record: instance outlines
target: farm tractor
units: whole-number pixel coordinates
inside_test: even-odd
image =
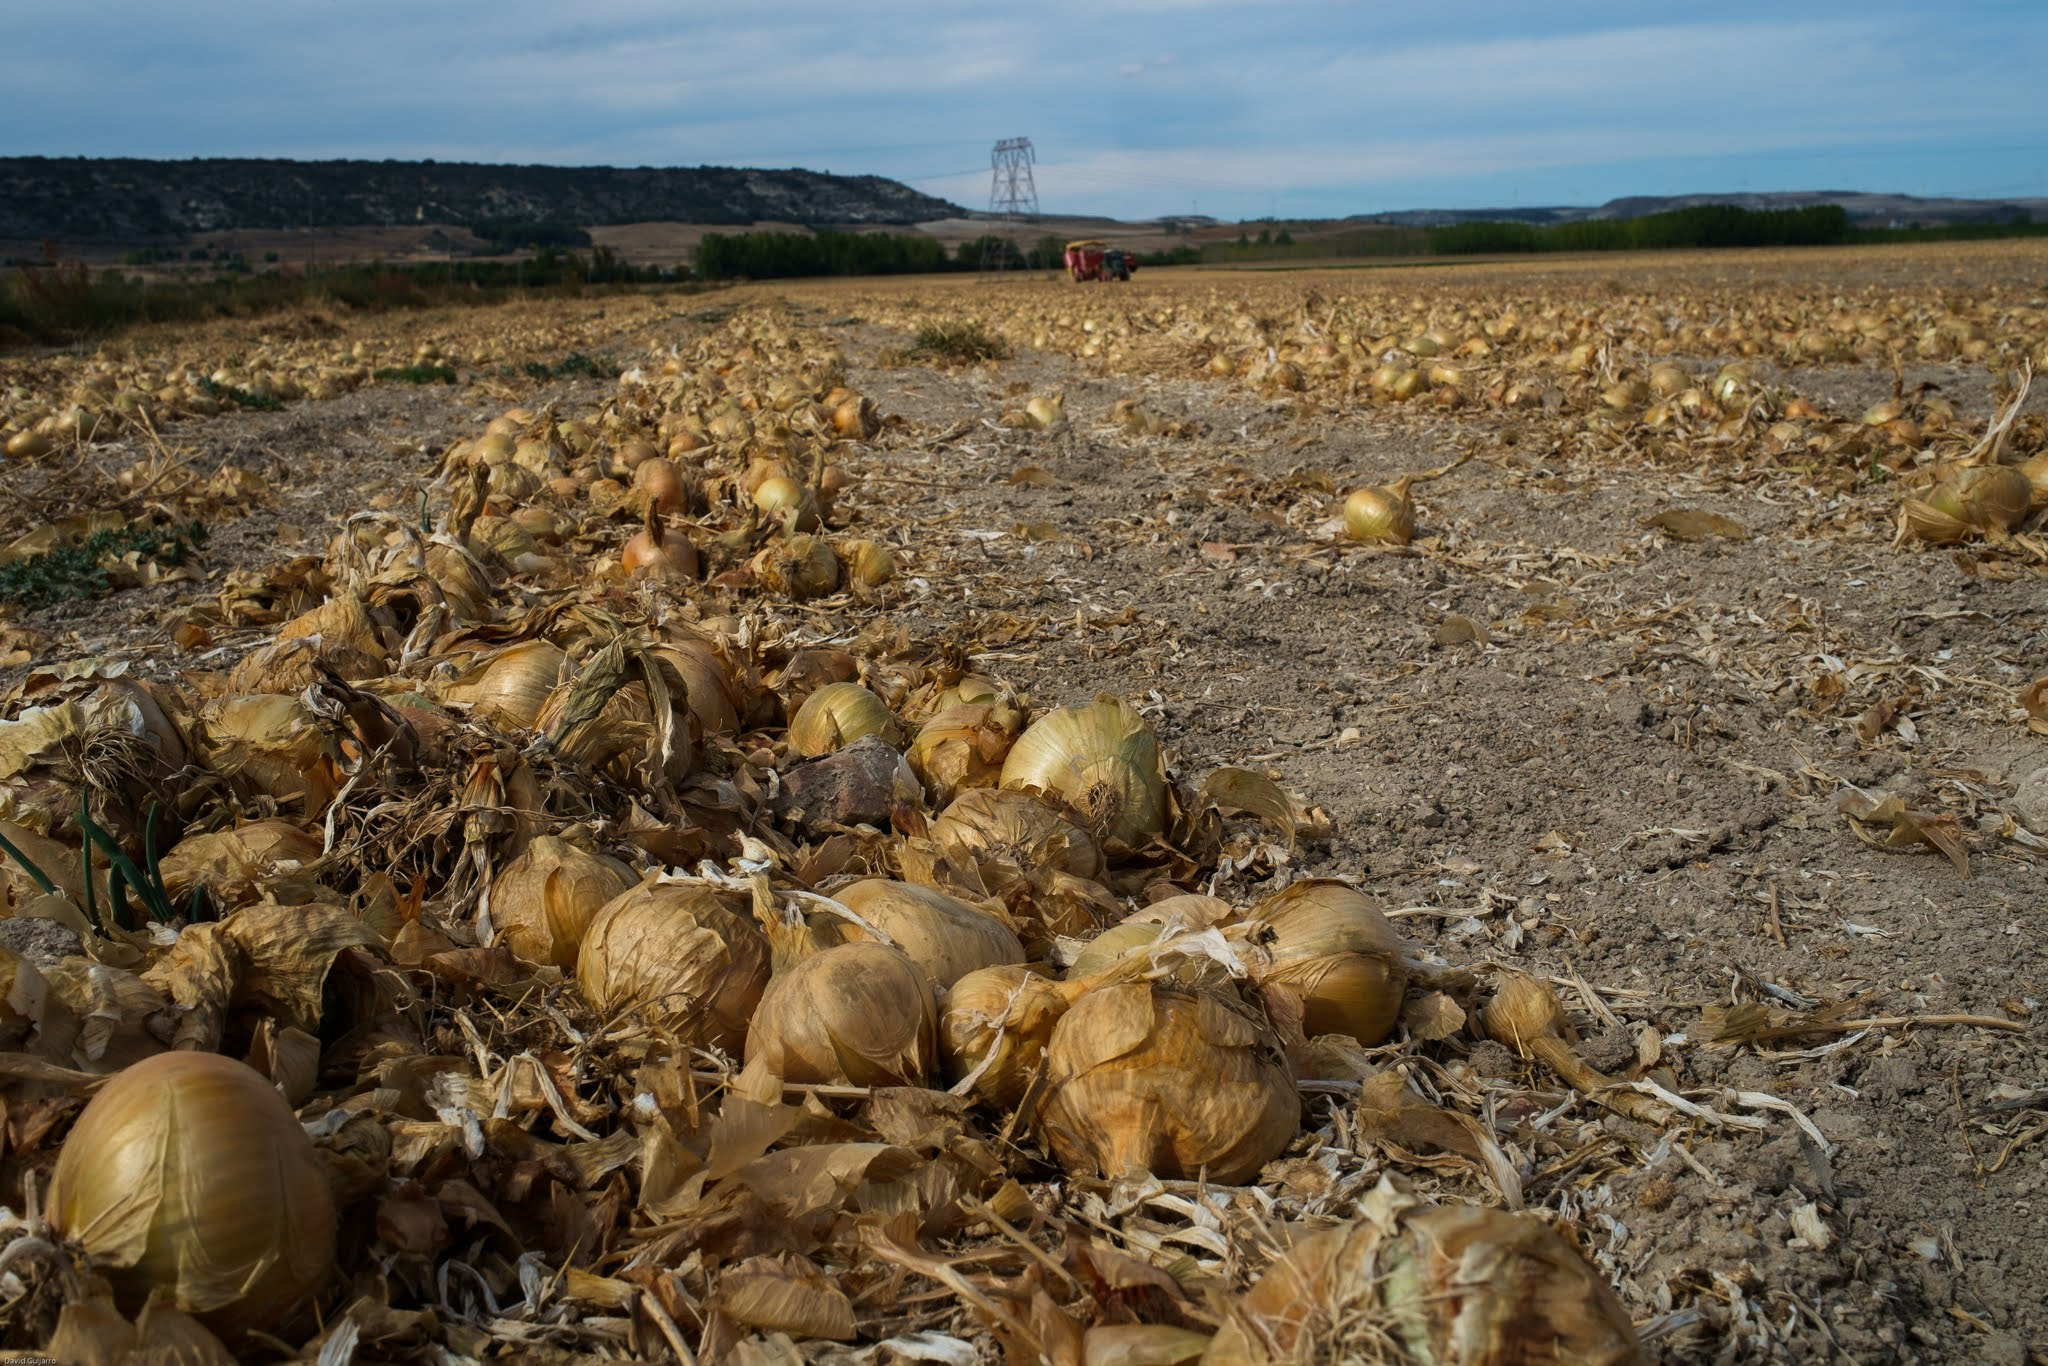
[[[1110,247],[1098,240],[1086,239],[1066,243],[1065,261],[1074,281],[1128,281],[1138,266],[1134,256],[1119,248]]]

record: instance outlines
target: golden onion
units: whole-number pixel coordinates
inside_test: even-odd
[[[654,504],[650,501],[641,529],[628,539],[621,550],[620,565],[628,576],[647,576],[659,579],[694,579],[698,573],[699,559],[695,546],[687,536],[670,536]]]
[[[937,1065],[936,1008],[931,983],[925,972],[898,949],[872,941],[853,941],[830,947],[802,959],[776,975],[761,998],[745,1040],[748,1068],[763,1067],[784,1081],[869,1086],[924,1086]]]
[[[1900,508],[1900,535],[1950,545],[1977,535],[2009,532],[2025,521],[2033,505],[2034,490],[2027,474],[2015,466],[1979,465],[1957,469],[1939,483],[1924,499],[1908,498]]]
[[[556,836],[539,836],[493,879],[489,893],[489,916],[500,940],[522,961],[574,970],[585,933],[599,911],[635,885],[633,871],[616,859],[592,853]]]
[[[124,1311],[133,1314],[156,1292],[226,1336],[277,1324],[321,1288],[335,1262],[336,1217],[326,1175],[303,1128],[274,1086],[246,1064],[215,1054],[179,1050],[145,1059],[120,1071],[88,1104],[59,1150],[46,1205],[53,1230],[84,1248],[95,1269],[112,1283]]]
[[[1000,773],[1003,788],[1044,791],[1069,803],[1104,844],[1116,843],[1135,850],[1163,835],[1169,818],[1163,758],[1151,725],[1121,698],[1105,695],[1093,703],[1055,709],[1031,724],[1011,750]]]
[[[997,965],[1022,963],[1026,955],[1016,933],[994,914],[931,888],[884,879],[867,879],[836,890],[832,896],[904,952],[942,990],[972,971]],[[871,937],[859,924],[840,923],[838,932],[849,941]]]
[[[757,580],[769,591],[800,601],[827,595],[837,590],[840,583],[840,564],[830,545],[824,540],[809,534],[798,534],[784,538],[777,538],[761,549],[750,563]]]
[[[1302,999],[1306,1035],[1345,1034],[1368,1046],[1382,1041],[1398,1018],[1407,981],[1402,938],[1367,896],[1344,883],[1324,879],[1304,879],[1259,903],[1252,914],[1272,929],[1273,937],[1263,943],[1269,958],[1256,970],[1260,982],[1290,988]]]
[[[1056,1023],[1047,1051],[1048,1088],[1039,1121],[1055,1155],[1068,1170],[1117,1178],[1145,1173],[1165,1179],[1203,1178],[1219,1185],[1247,1183],[1292,1140],[1298,1130],[1300,1099],[1275,1042],[1261,1021],[1238,1001],[1217,991],[1187,991],[1150,982],[1132,982],[1101,987],[1082,996]]]
[[[839,550],[847,580],[860,588],[876,588],[893,580],[895,572],[894,556],[887,546],[868,539],[855,539],[844,543]]]
[[[1409,492],[1412,477],[1404,476],[1388,485],[1363,487],[1349,494],[1344,503],[1343,518],[1347,534],[1354,540],[1370,544],[1406,545],[1414,538],[1416,528],[1413,502]]]
[[[602,1014],[638,1009],[686,1042],[735,1049],[743,1039],[769,977],[769,947],[763,932],[703,886],[655,881],[629,889],[599,910],[586,929],[576,962],[576,976],[586,999]]]
[[[1018,964],[986,967],[959,978],[948,991],[938,1021],[938,1044],[948,1079],[956,1085],[973,1076],[972,1091],[980,1100],[1007,1111],[1020,1105],[1033,1075],[1043,1059],[1054,1028],[1087,984],[1053,980]]]
[[[457,678],[440,690],[440,701],[467,706],[483,719],[508,730],[532,730],[550,695],[567,674],[567,654],[548,640],[532,639],[513,643],[465,668]]]
[[[256,899],[279,880],[319,859],[324,852],[323,839],[295,823],[278,817],[248,822],[232,830],[187,836],[162,857],[158,869],[171,900],[182,908],[196,888],[205,888],[217,916]]]
[[[686,511],[690,500],[688,485],[676,465],[664,458],[644,460],[632,472],[632,488],[644,491],[651,505],[660,513],[666,515]]]
[[[751,494],[753,505],[765,516],[783,525],[790,531],[807,532],[816,530],[821,523],[816,498],[809,489],[786,476],[773,476],[763,481]]]
[[[789,737],[793,750],[806,757],[817,757],[833,752],[865,736],[876,735],[894,747],[901,741],[901,731],[887,705],[873,692],[856,682],[830,683],[810,693],[789,724]]]

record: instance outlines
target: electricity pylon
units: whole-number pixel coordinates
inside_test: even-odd
[[[1025,136],[998,140],[991,152],[992,177],[988,213],[998,221],[991,224],[992,232],[985,234],[979,270],[982,277],[1003,271],[1010,263],[1012,238],[1023,228],[1035,222],[1040,211],[1032,170],[1035,158],[1031,140]]]

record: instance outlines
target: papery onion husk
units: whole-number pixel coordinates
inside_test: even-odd
[[[855,682],[830,683],[809,694],[788,726],[791,747],[803,757],[819,757],[869,735],[878,736],[893,747],[901,742],[901,730],[886,704],[870,690]]]
[[[837,590],[840,582],[839,560],[825,540],[809,534],[799,534],[773,540],[759,551],[750,563],[757,580],[770,591],[800,601],[827,595]]]
[[[1082,996],[1056,1024],[1047,1052],[1048,1084],[1039,1123],[1056,1157],[1069,1170],[1117,1178],[1145,1173],[1168,1180],[1197,1177],[1222,1185],[1244,1184],[1291,1142],[1299,1127],[1300,1098],[1267,1026],[1239,1001],[1218,991],[1186,991],[1148,981],[1100,987]]]
[[[239,791],[266,796],[281,802],[299,801],[308,818],[321,813],[339,785],[319,720],[298,696],[260,694],[222,698],[208,706],[202,716],[204,758],[211,768],[229,777]]]
[[[1366,1199],[1366,1216],[1307,1236],[1277,1260],[1238,1302],[1201,1359],[1202,1366],[1303,1366],[1311,1362],[1366,1360],[1445,1366],[1632,1366],[1644,1360],[1630,1318],[1606,1281],[1560,1234],[1533,1214],[1467,1206],[1421,1206],[1384,1184]]]
[[[867,1086],[924,1086],[937,1068],[936,1005],[929,976],[899,950],[873,941],[851,941],[801,959],[774,977],[754,1014],[745,1045],[748,1068],[762,1067],[784,1081]]]
[[[1268,957],[1254,971],[1259,981],[1288,987],[1300,996],[1304,1007],[1304,1032],[1309,1036],[1345,1033],[1367,1047],[1383,1040],[1399,1016],[1407,980],[1404,941],[1368,896],[1341,882],[1307,878],[1262,901],[1252,914],[1271,928],[1274,938],[1263,943]]]
[[[325,851],[322,838],[294,822],[274,817],[245,823],[231,830],[186,836],[161,857],[159,871],[171,901],[183,911],[195,889],[204,887],[216,917],[257,899],[266,892],[279,901],[307,899],[317,886],[309,876],[294,880],[289,876],[318,860]],[[301,883],[288,895],[282,894],[291,880]]]
[[[1070,805],[1104,844],[1118,843],[1129,849],[1139,849],[1163,835],[1168,818],[1165,766],[1151,724],[1120,698],[1105,695],[1092,704],[1069,706],[1046,713],[1028,727],[1006,759],[1001,776],[1002,787],[1050,792]]]
[[[1413,502],[1409,492],[1411,478],[1405,475],[1388,485],[1359,488],[1348,495],[1343,508],[1343,517],[1347,534],[1355,541],[1371,544],[1405,545],[1413,540],[1416,528]]]
[[[943,990],[971,971],[1000,964],[1020,964],[1026,957],[1016,932],[994,914],[932,888],[884,879],[867,879],[836,890],[832,897],[893,942]],[[835,921],[837,933],[848,941],[871,938],[858,923]]]
[[[603,1015],[634,1011],[661,1025],[686,1043],[737,1049],[769,979],[769,945],[760,929],[705,886],[654,881],[630,889],[600,909],[590,922],[576,960],[576,975],[586,1000]]]
[[[155,1290],[223,1336],[277,1324],[325,1282],[335,1261],[336,1217],[328,1181],[304,1130],[272,1083],[241,1062],[212,1053],[180,1051],[150,1057],[125,1068],[92,1099],[60,1148],[46,1203],[53,1230],[84,1247],[95,1269],[112,1283],[123,1311],[133,1314]]]
[[[537,836],[519,856],[495,875],[489,893],[489,916],[500,940],[522,961],[574,971],[583,938],[598,912],[635,885],[633,870],[619,860],[593,853],[557,836]]]
[[[1133,958],[1148,956],[1162,941],[1188,927],[1127,917],[1086,942],[1068,965],[1067,976],[1072,979],[1084,979],[1099,975]],[[1228,968],[1210,958],[1199,955],[1179,961],[1165,979],[1184,988],[1228,988],[1231,980]]]
[[[895,572],[894,556],[887,546],[868,539],[854,539],[841,544],[839,551],[847,581],[861,588],[877,588],[893,579]]]
[[[1100,848],[1092,832],[1057,806],[1032,793],[1004,788],[969,788],[947,805],[931,827],[930,837],[950,853],[986,868],[992,863],[1021,873],[1040,868],[1056,869],[1084,878],[1099,879],[1106,869]]]
[[[654,652],[673,667],[687,688],[689,708],[705,736],[737,734],[741,727],[742,696],[731,672],[710,643],[686,639],[657,646]]]
[[[820,647],[795,651],[772,679],[772,688],[762,690],[765,698],[781,698],[787,716],[796,715],[814,691],[833,683],[853,682],[859,678],[859,660],[845,651]]]
[[[1024,711],[1010,701],[951,706],[922,723],[905,754],[935,806],[944,808],[964,789],[997,786],[1005,759],[1025,725]]]
[[[642,461],[632,472],[632,487],[644,493],[650,505],[661,515],[670,515],[686,511],[691,501],[691,485],[676,465],[663,457]]]

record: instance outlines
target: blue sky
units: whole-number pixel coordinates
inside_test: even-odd
[[[1320,217],[1408,208],[1597,203],[1624,194],[1821,188],[1990,197],[2048,196],[2048,3],[1820,2],[1807,4],[1368,4],[1342,0],[1049,0],[996,7],[883,0],[711,5],[633,0],[564,4],[557,0],[179,0],[7,0],[0,153],[56,155],[382,157],[565,164],[790,166],[890,176],[972,208],[988,207],[990,143],[1007,135],[1033,138],[1040,205],[1046,212]]]

